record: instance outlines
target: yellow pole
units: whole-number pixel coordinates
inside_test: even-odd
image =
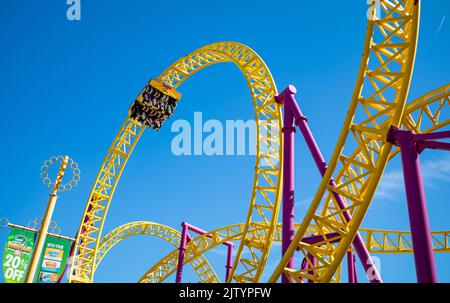
[[[38,238],[32,256],[25,282],[28,283],[33,283],[34,278],[40,257],[43,246],[48,232],[48,228],[50,224],[58,196],[57,195],[58,188],[64,175],[65,169],[66,169],[69,158],[65,156],[58,173],[57,179],[56,179],[52,194],[50,196],[45,214],[43,218],[40,230],[38,234]]]

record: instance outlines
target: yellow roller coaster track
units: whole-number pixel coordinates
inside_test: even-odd
[[[408,254],[413,252],[411,236],[410,232],[389,230],[381,230],[362,228],[359,230],[370,253],[385,254]],[[208,251],[227,241],[238,241],[242,239],[244,224],[237,224],[217,229],[192,239],[186,247],[185,258],[185,265],[203,255]],[[146,272],[139,281],[141,283],[159,283],[163,282],[172,274],[177,270],[178,250],[176,249],[167,255]],[[431,233],[435,252],[450,252],[450,247],[449,243],[450,237],[450,231],[439,231]],[[281,233],[282,227],[280,223],[275,230],[273,242],[281,242]],[[252,241],[259,237],[265,237],[264,233],[256,230],[245,240]],[[202,281],[207,279],[201,278]]]
[[[117,227],[110,232],[101,239],[97,256],[97,259],[95,263],[96,267],[93,271],[96,271],[99,265],[108,252],[121,241],[129,237],[142,235],[156,237],[164,240],[176,247],[179,247],[181,237],[181,233],[174,229],[164,225],[152,222],[144,221],[138,221],[132,222]],[[202,255],[192,261],[191,264],[194,270],[202,283],[216,283],[221,282],[205,257]]]
[[[447,116],[444,111],[450,111],[450,84],[447,84],[418,98],[407,105],[402,122],[403,128],[413,130],[417,133],[426,133],[442,129],[450,124],[450,119],[441,119]],[[144,221],[138,221],[121,225],[110,232],[101,240],[95,264],[97,267],[108,252],[121,241],[131,236],[146,235],[159,237],[178,247],[180,239],[180,233],[172,228],[156,223]],[[359,230],[370,253],[381,254],[398,254],[413,253],[411,238],[411,233],[405,231],[383,230],[360,228]],[[218,241],[212,241],[206,240],[207,245],[196,253],[197,257],[190,257],[191,263],[201,282],[206,283],[218,283],[220,280],[206,259],[203,258],[203,253],[219,245]],[[176,270],[177,254],[173,252],[169,255],[173,257],[171,261],[162,260],[142,278],[142,282],[158,282],[163,281]],[[440,231],[431,233],[435,252],[450,252],[450,231]],[[231,237],[221,238],[222,242],[239,239],[242,233],[243,223],[234,228],[234,232],[224,232]],[[281,228],[279,224],[275,230],[273,242],[281,241]],[[216,231],[223,234],[223,231],[234,227],[225,227]],[[390,158],[394,157],[398,150],[391,152]],[[156,272],[155,268],[163,267],[164,269]],[[188,253],[191,253],[191,249],[188,245]],[[161,266],[164,261],[166,266]]]
[[[435,130],[449,124],[449,120],[440,121],[440,114],[448,101],[448,85],[441,91],[437,90],[410,104],[410,111],[404,111],[414,63],[419,22],[420,7],[419,0],[380,0],[381,18],[368,21],[366,40],[357,82],[345,122],[327,170],[307,213],[297,230],[294,240],[269,281],[274,283],[283,272],[294,282],[307,278],[319,282],[331,281],[346,252],[349,248],[369,206],[388,160],[398,152],[385,139],[390,126],[402,126],[418,133]],[[272,99],[278,93],[269,71],[259,56],[246,46],[237,43],[223,42],[205,46],[180,59],[159,76],[158,80],[168,86],[176,88],[198,70],[215,63],[232,62],[241,70],[249,85],[252,94],[258,136],[254,183],[246,224],[231,227],[230,235],[220,234],[212,241],[239,240],[240,244],[229,281],[242,282],[259,282],[276,229],[280,199],[282,151],[280,107]],[[120,176],[131,153],[146,127],[128,117],[110,148],[98,174],[89,198],[78,233],[70,278],[70,282],[92,282],[100,252],[100,239],[107,212]],[[297,249],[309,263],[308,271],[284,268],[287,262]],[[312,245],[301,241],[307,235],[321,235],[325,240]],[[195,260],[197,246],[206,248],[209,240],[189,244],[194,250],[186,259]],[[332,241],[325,236],[331,233],[339,233],[338,241]],[[336,193],[345,200],[346,206],[340,206],[335,199]],[[173,264],[166,263],[168,267],[161,269],[163,274],[153,279],[160,280]],[[447,98],[439,100],[440,106],[430,108],[445,93]],[[337,187],[328,186],[334,175]],[[346,219],[343,212],[348,212],[352,219]],[[314,257],[315,265],[310,261],[310,256]],[[445,244],[449,240],[445,234]],[[136,99],[142,99],[141,93]]]
[[[187,244],[185,254],[185,264],[189,263],[199,255],[203,255],[207,251],[227,241],[237,241],[244,239],[244,242],[252,242],[259,243],[268,237],[265,233],[267,229],[263,227],[259,231],[257,227],[246,233],[248,238],[244,238],[245,227],[245,224],[236,224],[214,230],[206,234],[195,237]],[[169,276],[176,271],[178,259],[178,250],[174,250],[163,258],[150,269],[139,281],[142,283],[161,283]],[[276,234],[275,230],[274,228],[274,234]],[[256,224],[255,226],[261,226]]]
[[[172,65],[158,77],[159,81],[173,88],[177,88],[187,79],[196,72],[212,64],[224,62],[232,62],[240,69],[248,83],[252,97],[257,127],[257,152],[254,179],[249,208],[243,233],[244,238],[255,226],[253,222],[263,222],[257,226],[258,230],[264,230],[266,237],[260,239],[260,242],[251,242],[241,241],[230,277],[235,282],[256,282],[260,279],[270,248],[277,220],[280,200],[281,181],[282,145],[281,130],[282,124],[280,107],[274,101],[274,97],[277,93],[276,87],[270,72],[260,57],[249,48],[241,44],[230,42],[222,42],[205,46],[182,58]],[[92,282],[103,227],[110,203],[122,172],[136,144],[144,131],[145,127],[135,120],[127,118],[115,138],[102,164],[90,194],[79,228],[69,282]],[[136,99],[142,99],[142,92]],[[242,257],[249,254],[250,259]]]
[[[450,124],[450,119],[441,119],[446,116],[444,112],[450,110],[450,84],[447,84],[420,97],[407,105],[402,123],[404,128],[413,130],[417,133],[426,133],[444,128]],[[180,233],[172,228],[152,222],[139,221],[125,224],[116,228],[110,232],[101,240],[95,264],[98,266],[104,257],[114,246],[127,237],[138,235],[147,235],[160,237],[175,246],[179,246]],[[226,241],[241,239],[244,223],[236,226],[224,227],[215,231],[210,232],[206,234],[219,233],[224,235],[198,240],[203,243],[200,249],[197,245],[187,247],[187,254],[192,256],[185,262],[192,264],[201,282],[210,283],[221,282],[209,264],[206,259],[202,259],[203,254],[207,251]],[[387,254],[401,254],[413,252],[410,232],[361,228],[359,230],[370,253]],[[178,252],[174,251],[164,258],[148,271],[140,281],[144,282],[162,282],[176,270]],[[435,252],[450,252],[450,231],[441,231],[431,233]],[[273,242],[281,241],[281,228],[279,224],[275,230]],[[396,155],[398,151],[392,151],[390,158]],[[195,247],[195,255],[191,252]]]
[[[296,233],[292,243],[269,280],[275,283],[283,272],[291,282],[302,282],[304,278],[309,278],[315,282],[330,282],[356,234],[366,213],[388,160],[392,145],[385,140],[390,126],[400,126],[412,75],[417,43],[420,5],[418,0],[380,0],[381,11],[379,19],[368,21],[367,32],[362,60],[355,89],[341,133],[325,174],[308,211]],[[285,268],[286,265],[297,249],[305,257],[309,266],[308,270]],[[323,237],[323,242],[309,244],[301,241],[309,234]],[[337,243],[326,237],[331,233],[339,234]],[[336,194],[344,199],[345,205],[340,205],[336,200]],[[334,175],[337,186],[333,187],[329,184]],[[351,219],[346,218],[345,212],[351,215]]]
[[[411,130],[417,134],[422,133],[429,133],[441,129],[450,124],[450,119],[441,119],[446,116],[446,114],[450,112],[450,107],[445,106],[450,104],[450,83],[443,86],[428,93],[409,103],[406,108],[402,121],[403,128]]]

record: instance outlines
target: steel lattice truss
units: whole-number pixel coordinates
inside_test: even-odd
[[[380,0],[382,11],[380,20],[369,20],[362,62],[355,90],[343,128],[328,168],[308,211],[295,235],[294,240],[269,281],[274,283],[282,273],[286,274],[292,282],[302,282],[304,278],[319,282],[330,282],[333,276],[352,242],[368,208],[387,162],[392,145],[386,142],[386,135],[392,125],[396,126],[400,124],[410,83],[416,49],[419,11],[419,2],[414,0],[394,1]],[[297,249],[308,262],[308,270],[284,268]],[[308,232],[323,237],[323,241],[312,244],[302,242]],[[345,205],[338,205],[337,196],[343,197]],[[335,174],[336,187],[329,185]],[[327,235],[336,233],[338,237],[329,238]]]
[[[401,231],[374,230],[362,228],[360,231],[364,239],[369,252],[373,253],[396,254],[413,253],[412,241],[410,232]],[[434,252],[450,252],[450,247],[449,243],[450,237],[450,231],[438,231],[432,232],[433,248]]]
[[[197,236],[190,241],[189,240],[185,254],[185,264],[190,262],[211,249],[228,241],[234,241],[242,239],[245,231],[245,224],[237,224],[217,229],[204,235]],[[138,282],[145,283],[159,283],[164,281],[169,276],[176,271],[178,258],[178,249],[176,249],[168,254],[157,263],[146,273],[142,277]],[[266,229],[263,227],[261,232],[263,233]]]
[[[70,277],[70,281],[77,282],[91,282],[91,276],[95,269],[95,263],[96,257],[99,247],[99,240],[104,223],[109,204],[114,192],[121,174],[129,157],[137,142],[144,130],[142,126],[134,120],[127,118],[121,128],[114,140],[97,176],[88,201],[79,230],[77,234],[75,255],[72,261],[72,269]]]
[[[325,175],[301,224],[297,225],[295,238],[268,282],[276,282],[283,272],[291,282],[301,282],[306,279],[316,282],[340,281],[340,265],[356,234],[360,232],[370,253],[409,253],[413,252],[410,233],[406,232],[364,229],[360,225],[368,209],[388,161],[399,152],[385,140],[390,127],[395,126],[421,133],[433,132],[449,125],[448,112],[450,85],[446,85],[429,93],[406,105],[416,51],[420,5],[418,0],[379,0],[382,10],[379,19],[369,20],[367,30],[362,60],[354,92],[340,136]],[[254,179],[249,209],[245,223],[223,227],[194,238],[187,245],[184,262],[191,263],[202,282],[221,282],[203,254],[209,250],[227,241],[239,241],[239,246],[228,282],[259,282],[273,241],[280,241],[281,231],[278,221],[282,180],[282,130],[281,107],[273,100],[277,93],[275,83],[266,65],[254,51],[240,43],[222,42],[207,45],[176,61],[157,78],[160,83],[175,89],[196,72],[215,63],[232,62],[239,68],[248,83],[253,102],[257,127],[257,151]],[[102,239],[102,231],[110,203],[122,172],[134,148],[146,127],[133,119],[127,118],[115,138],[102,164],[90,194],[82,219],[78,233],[70,278],[70,282],[92,282],[98,265],[109,250],[120,241],[130,236],[142,234],[159,237],[178,247],[181,233],[166,226],[148,222],[134,222],[118,227]],[[162,282],[177,269],[178,252],[176,248],[144,274],[139,282]],[[436,232],[432,234],[435,252],[449,252],[449,232]],[[297,251],[308,264],[308,269],[286,269],[287,262]],[[321,237],[321,241],[313,243],[302,240],[311,235]],[[143,101],[142,91],[135,100]]]
[[[414,124],[416,133],[425,133],[441,129],[450,124],[450,119],[442,119],[450,108],[450,85],[446,85],[430,92],[409,103],[405,110],[403,122],[403,127],[410,130]],[[208,283],[221,282],[217,275],[203,256],[205,252],[227,241],[240,241],[242,237],[244,224],[224,227],[207,233],[206,236],[216,233],[221,235],[212,237],[198,236],[195,243],[201,243],[201,245],[193,244],[188,244],[187,251],[189,257],[184,264],[191,263],[201,282]],[[95,263],[97,267],[106,254],[121,241],[131,236],[141,235],[156,236],[178,247],[180,239],[180,233],[172,228],[152,222],[139,221],[125,224],[116,228],[110,232],[100,241],[99,250]],[[359,230],[370,253],[387,254],[398,254],[413,253],[411,237],[410,232],[361,228]],[[163,282],[176,270],[178,251],[174,250],[156,264],[141,278],[140,282],[148,283]],[[441,231],[432,233],[434,252],[450,252],[450,231]],[[279,223],[274,231],[273,242],[281,242],[281,226]],[[391,153],[390,158],[397,156],[397,150]],[[415,125],[419,123],[411,121],[422,121],[419,128]],[[426,117],[431,121],[425,122],[426,119],[420,117]]]
[[[179,232],[167,226],[152,222],[140,221],[125,224],[114,229],[103,238],[101,242],[97,264],[99,264],[105,255],[116,245],[121,241],[129,237],[141,235],[154,236],[169,242],[176,248],[157,263],[143,275],[139,282],[144,283],[158,283],[163,282],[172,274],[176,271],[180,236]],[[185,264],[191,264],[196,272],[201,282],[208,283],[218,283],[220,280],[215,273],[204,256],[206,252],[227,241],[239,241],[242,237],[245,225],[244,223],[224,227],[208,232],[193,239],[187,246]],[[411,237],[411,233],[406,231],[384,230],[361,228],[359,231],[363,237],[365,245],[371,253],[384,254],[408,254],[413,253]],[[435,252],[450,252],[450,231],[438,231],[432,233]],[[273,242],[281,242],[282,239],[281,234],[282,225],[278,224],[274,233]],[[195,264],[207,264],[207,266],[200,268]],[[253,232],[252,235],[265,236],[258,232]],[[253,240],[250,237],[248,241]]]
[[[252,222],[263,222],[257,227],[264,230],[267,237],[259,239],[262,242],[248,242],[242,241],[237,252],[237,257],[232,272],[231,278],[237,282],[257,282],[260,277],[269,252],[273,234],[276,225],[280,200],[281,180],[282,147],[281,132],[281,109],[274,101],[274,97],[277,93],[275,84],[269,71],[262,59],[252,50],[241,44],[230,42],[216,43],[203,47],[179,60],[162,73],[158,80],[175,89],[196,72],[210,65],[223,62],[232,62],[240,69],[248,83],[253,101],[258,139],[254,181],[249,210],[244,230],[244,236],[254,227]],[[75,254],[73,260],[70,281],[75,282],[92,282],[95,269],[101,234],[109,206],[119,179],[126,163],[145,128],[139,123],[131,119],[127,118],[110,148],[94,184],[84,213],[77,237]],[[251,259],[241,258],[243,251],[249,252]],[[136,99],[142,101],[142,92]]]
[[[448,84],[430,92],[408,104],[403,117],[402,123],[404,128],[411,130],[418,134],[421,133],[427,133],[441,129],[450,124],[450,118],[446,119],[444,118],[450,116],[450,108],[445,105],[450,105],[450,84]]]
[[[121,241],[129,237],[140,235],[153,236],[162,239],[166,241],[175,247],[179,247],[181,234],[180,232],[167,226],[153,222],[141,221],[131,222],[120,226],[108,233],[105,237],[101,239],[97,256],[97,259],[95,263],[96,267],[95,270],[97,270],[98,266],[109,251]],[[220,282],[216,274],[207,260],[202,254],[199,257],[192,260],[191,264],[194,270],[197,274],[201,282],[206,283],[215,283]]]

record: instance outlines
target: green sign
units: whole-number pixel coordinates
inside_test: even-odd
[[[12,228],[9,234],[5,245],[3,259],[3,274],[6,283],[20,283],[24,282],[26,271],[27,273],[27,268],[30,261],[36,237],[36,233],[16,228]]]
[[[41,257],[39,264],[39,271],[36,280],[39,283],[57,283],[63,274],[67,264],[72,244],[72,241],[51,236],[48,236],[44,244]]]

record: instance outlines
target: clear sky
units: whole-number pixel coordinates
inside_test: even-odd
[[[93,182],[110,144],[127,114],[128,107],[149,79],[156,77],[175,60],[205,44],[221,41],[236,41],[246,44],[259,53],[270,69],[280,90],[291,82],[299,89],[298,99],[326,159],[330,158],[344,119],[354,86],[364,41],[367,5],[365,0],[329,1],[150,1],[146,0],[124,1],[117,0],[103,1],[81,0],[81,21],[66,20],[67,1],[0,0],[0,86],[2,147],[0,157],[4,159],[0,173],[0,216],[22,225],[43,214],[49,193],[38,178],[41,163],[53,155],[68,154],[78,162],[82,171],[81,184],[73,191],[61,195],[54,216],[65,235],[75,236]],[[179,89],[183,97],[174,115],[157,134],[148,130],[141,139],[126,167],[111,205],[104,232],[131,221],[149,220],[180,229],[180,222],[186,221],[207,230],[245,221],[251,190],[254,156],[212,157],[203,156],[175,157],[170,150],[174,135],[169,128],[176,119],[193,120],[195,111],[202,112],[204,120],[249,120],[254,116],[249,92],[244,78],[233,64],[220,64],[196,74]],[[419,46],[409,100],[449,82],[450,2],[446,0],[423,1]],[[135,281],[157,260],[171,251],[172,247],[159,239],[141,236],[124,240],[107,255],[96,274],[95,281]],[[363,223],[363,227],[406,230],[409,226],[399,157],[387,167],[384,179]],[[450,157],[442,152],[426,151],[422,158],[432,230],[449,230]],[[297,140],[296,184],[297,222],[302,217],[320,179],[303,142]],[[383,280],[390,282],[414,282],[415,278],[412,256],[380,256]],[[450,255],[436,254],[439,280],[450,282]],[[206,254],[221,276],[224,272],[225,248],[218,248]],[[278,261],[280,246],[274,246],[268,262],[269,271]],[[0,246],[2,250],[8,230],[0,231]],[[196,281],[190,269],[186,269],[186,281]],[[365,281],[359,264],[360,280]]]

